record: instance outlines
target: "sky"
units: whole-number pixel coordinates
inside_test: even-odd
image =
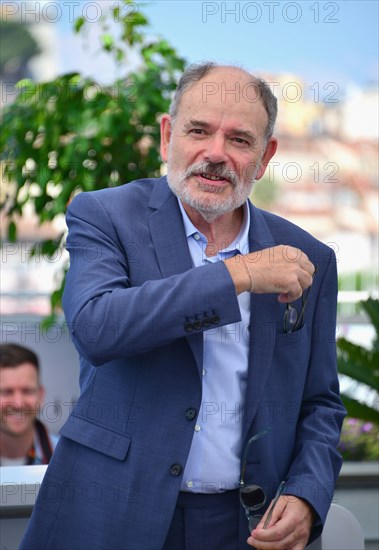
[[[288,2],[284,0],[254,2],[170,1],[152,2],[146,11],[149,15],[154,28],[161,31],[183,56],[194,62],[208,58],[216,61],[240,63],[250,69],[267,72],[299,74],[309,81],[327,82],[331,81],[344,86],[350,82],[362,85],[377,78],[378,26],[378,4],[377,0],[361,1],[344,0],[339,2],[309,1]]]
[[[207,59],[219,62],[238,63],[250,70],[260,72],[297,74],[313,85],[314,81],[324,85],[331,81],[343,88],[352,83],[363,85],[378,79],[378,2],[374,0],[363,1],[343,0],[338,2],[308,1],[288,2],[284,0],[276,1],[233,1],[223,2],[192,0],[188,1],[167,0],[149,2],[143,9],[151,24],[152,31],[166,38],[188,62],[199,62]],[[95,17],[95,10],[88,10],[88,17]]]
[[[343,0],[337,1],[309,0],[288,1],[284,0],[234,1],[167,0],[150,1],[143,4],[132,4],[127,10],[121,0],[41,0],[37,2],[1,0],[1,4],[9,3],[10,10],[17,11],[25,20],[36,21],[37,16],[46,26],[38,25],[42,33],[48,30],[53,39],[54,60],[51,78],[65,72],[78,71],[108,83],[115,80],[114,68],[109,66],[104,58],[98,55],[96,30],[98,18],[105,14],[107,7],[118,5],[123,16],[130,15],[132,11],[142,11],[149,18],[151,33],[165,37],[189,63],[209,60],[225,63],[236,63],[253,72],[292,74],[302,78],[312,86],[315,82],[322,88],[333,82],[340,91],[351,85],[365,86],[378,80],[378,0]],[[72,23],[75,17],[82,15],[92,24],[90,43],[85,50],[82,43],[72,34]]]

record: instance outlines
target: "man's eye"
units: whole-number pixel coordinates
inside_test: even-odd
[[[194,128],[189,131],[189,132],[196,135],[204,135],[205,133],[205,131],[203,129],[199,128]]]
[[[239,145],[244,145],[248,146],[251,144],[248,141],[242,138],[238,137],[235,137],[231,139],[233,141]]]

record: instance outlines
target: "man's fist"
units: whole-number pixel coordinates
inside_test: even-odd
[[[265,293],[277,293],[279,301],[285,303],[294,301],[302,295],[303,291],[311,285],[315,268],[308,258],[306,254],[299,249],[288,245],[280,245],[244,255],[239,255],[224,261],[235,284],[237,294],[248,291],[260,294]]]

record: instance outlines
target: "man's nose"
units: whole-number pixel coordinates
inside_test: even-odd
[[[207,146],[205,152],[205,159],[209,162],[216,164],[220,163],[225,162],[227,157],[226,150],[226,145],[225,140],[223,136],[212,136],[212,138],[208,141]]]
[[[25,405],[25,398],[22,392],[14,392],[12,396],[9,400],[9,405],[10,407],[18,410],[24,407]]]

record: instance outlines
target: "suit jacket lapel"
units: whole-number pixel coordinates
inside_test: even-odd
[[[184,272],[192,268],[192,262],[184,230],[182,216],[175,196],[169,188],[165,176],[155,183],[156,184],[150,199],[149,205],[153,210],[149,220],[149,225],[151,236],[160,270],[163,278]],[[202,371],[203,347],[203,338],[202,333],[193,333],[186,337],[194,355],[200,376]]]
[[[192,263],[184,230],[181,213],[176,198],[170,190],[165,177],[157,181],[149,203],[152,213],[149,219],[150,231],[162,277],[166,277],[186,271],[192,267]],[[244,417],[244,434],[246,434],[260,405],[261,399],[271,364],[275,338],[275,322],[279,304],[272,295],[265,295],[251,294],[250,341],[248,377],[246,396],[246,413]],[[258,209],[249,203],[251,217],[249,235],[249,246],[252,253],[276,244],[264,218]],[[193,333],[186,338],[194,354],[200,377],[202,369],[203,349],[203,340],[202,333]]]
[[[277,312],[280,304],[272,294],[251,294],[250,335],[250,340],[248,375],[243,435],[246,436],[253,420],[260,408],[265,386],[272,363],[273,350],[275,341]],[[251,218],[249,236],[249,242],[250,252],[255,252],[276,245],[267,223],[259,210],[250,204],[250,210]]]

